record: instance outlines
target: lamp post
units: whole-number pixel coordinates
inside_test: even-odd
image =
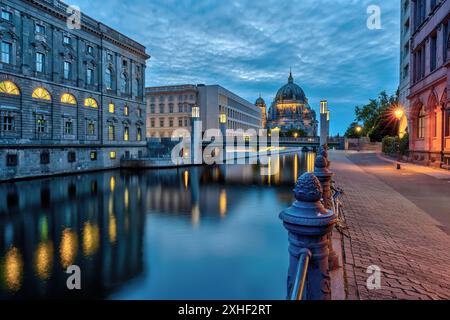
[[[397,107],[394,111],[394,115],[398,122],[398,139],[396,151],[397,151],[397,162],[396,167],[397,165],[397,170],[400,170],[401,168],[400,159],[401,161],[400,146],[401,138],[401,134],[400,129],[401,121],[404,115],[404,111],[401,107]]]
[[[226,160],[226,154],[227,150],[226,146],[227,140],[226,142],[227,132],[227,116],[225,113],[221,113],[219,117],[220,129],[222,136],[222,158],[224,163]]]
[[[199,106],[195,105],[192,107],[191,116],[192,120],[191,145],[191,164],[200,164],[202,163],[201,158],[201,128],[200,115],[200,111]]]
[[[360,134],[362,133],[363,129],[362,127],[358,125],[355,129],[355,130],[358,135],[358,152],[360,151],[361,147],[361,138]]]

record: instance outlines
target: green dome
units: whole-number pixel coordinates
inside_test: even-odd
[[[292,101],[298,101],[306,104],[306,97],[304,92],[301,87],[294,83],[294,80],[291,73],[288,79],[288,83],[278,90],[275,100],[278,102],[287,100]]]

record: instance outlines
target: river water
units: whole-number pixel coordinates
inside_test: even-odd
[[[294,182],[300,174],[313,169],[314,154],[301,152],[272,158],[269,170],[275,174],[267,176],[261,166],[252,164],[193,167],[163,170],[129,171],[109,171],[0,184],[0,299],[47,298],[152,299],[284,299],[288,263],[287,234],[278,217],[279,212],[292,203]],[[70,265],[80,266],[81,275],[81,290],[68,290],[67,280],[71,275],[65,272]]]

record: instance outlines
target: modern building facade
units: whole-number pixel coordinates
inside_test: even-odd
[[[200,110],[200,119],[202,122],[202,131],[209,129],[220,129],[220,116],[225,114],[227,123],[227,129],[242,130],[254,129],[258,132],[261,127],[261,109],[228,90],[218,85],[180,85],[176,86],[154,87],[146,88],[147,110],[147,137],[166,138],[170,138],[177,129],[185,129],[191,132],[191,115],[192,107],[198,106]]]
[[[291,72],[288,79],[288,83],[279,89],[269,111],[268,122],[268,127],[271,129],[278,129],[282,132],[287,132],[291,130],[301,130],[305,132],[306,136],[317,136],[318,123],[316,119],[316,113],[309,105],[308,100],[302,88],[294,83],[294,79]]]
[[[433,1],[429,0],[417,0],[412,2],[411,11],[412,28],[411,47],[412,51],[411,58],[413,68],[412,69],[409,101],[410,160],[434,166],[450,168],[450,106],[449,102],[450,78],[450,41],[449,36],[450,0]]]
[[[1,46],[0,75],[0,179],[8,179],[119,167],[121,157],[137,156],[146,152],[145,133],[146,111],[144,101],[145,64],[148,57],[142,45],[97,21],[82,14],[79,28],[70,27],[68,6],[61,1],[31,0],[6,0],[1,2],[0,35]]]
[[[411,30],[411,0],[401,0],[400,33],[400,66],[399,103],[404,110],[409,110],[409,102],[408,98],[410,91],[410,66],[411,50],[410,46]],[[400,136],[403,136],[407,133],[408,127],[407,113],[405,112],[400,122],[399,132],[400,130]]]
[[[191,132],[191,111],[193,106],[198,105],[198,93],[197,86],[193,85],[180,85],[174,86],[149,87],[145,89],[147,106],[147,137],[154,138],[170,138],[176,129],[185,129]]]
[[[267,126],[267,106],[264,100],[261,96],[256,100],[255,105],[259,108],[261,109],[261,121],[262,127],[264,130]]]

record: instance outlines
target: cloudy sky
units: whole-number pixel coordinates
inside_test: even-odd
[[[219,84],[252,102],[261,94],[269,105],[272,101],[278,88],[287,82],[289,70],[292,66],[295,82],[303,88],[313,108],[318,111],[320,99],[328,99],[332,113],[332,132],[343,134],[347,126],[354,118],[354,106],[363,104],[383,90],[394,93],[398,85],[400,9],[399,1],[385,0],[228,0],[110,0],[106,1],[68,0],[67,3],[79,6],[84,13],[105,23],[145,45],[152,58],[147,62],[146,86],[189,83]],[[366,23],[368,16],[367,11],[368,5],[378,5],[381,9],[381,30],[369,30]]]

